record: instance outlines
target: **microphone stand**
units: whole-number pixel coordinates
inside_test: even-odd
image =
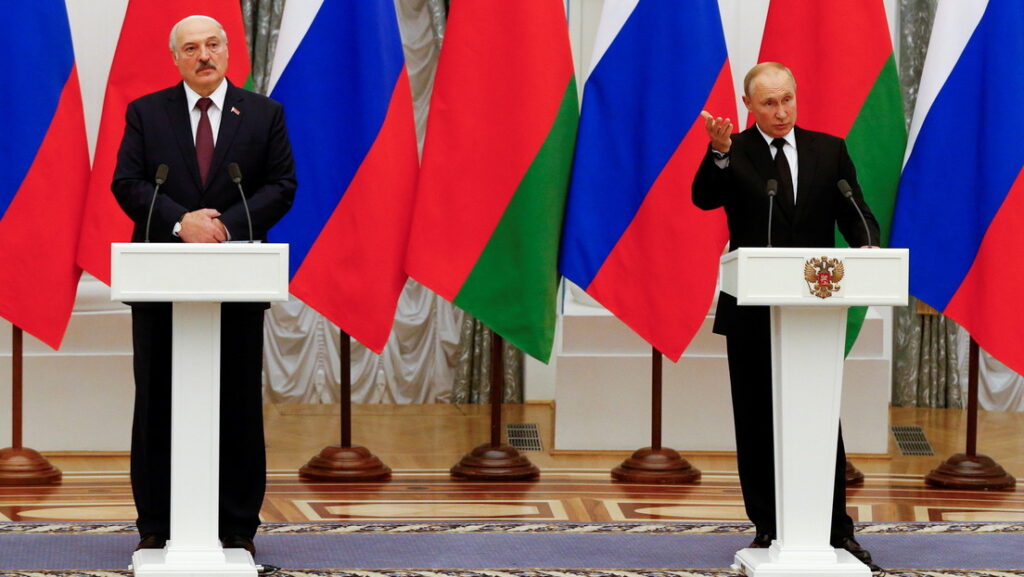
[[[862,222],[867,238],[867,246],[873,246],[869,228],[863,213],[853,196],[852,188],[844,178],[838,181],[837,185],[842,195],[849,200],[854,207]]]
[[[767,248],[772,248],[771,237],[772,239],[772,223],[774,208],[774,200],[777,194],[778,188],[778,183],[776,179],[768,179],[766,183],[766,192],[769,198],[769,216],[768,214]]]
[[[249,235],[249,242],[254,244],[254,239],[251,216],[244,191],[241,183],[242,181],[242,175],[238,164],[233,162],[228,165],[228,167],[230,176],[232,180],[238,187],[247,219]]]
[[[155,182],[155,187],[148,210],[146,223],[145,236],[145,242],[148,243],[150,236],[150,227],[152,215],[155,205],[155,201],[161,186],[166,180],[168,172],[168,166],[165,164],[160,164],[157,169],[154,180]]]
[[[849,200],[857,212],[861,220],[867,239],[867,246],[873,246],[871,237],[871,233],[863,213],[853,196],[853,192],[848,182],[844,179],[839,179],[837,186],[844,197]],[[847,487],[864,484],[864,474],[847,458],[844,473]]]

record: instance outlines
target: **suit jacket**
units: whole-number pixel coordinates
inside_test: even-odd
[[[154,176],[160,163],[169,165],[168,175],[155,201],[149,237],[152,242],[181,242],[171,232],[184,213],[203,208],[214,208],[221,213],[220,219],[234,240],[249,240],[248,224],[238,187],[231,181],[227,166],[234,161],[240,167],[255,238],[265,240],[267,231],[290,209],[297,185],[291,149],[285,125],[283,107],[273,100],[236,87],[229,82],[208,181],[204,186],[201,182],[183,83],[145,96],[130,103],[127,110],[125,133],[119,150],[112,188],[118,203],[135,224],[132,242],[145,241],[147,214],[154,190]]]
[[[869,244],[867,232],[856,210],[848,199],[842,196],[837,186],[838,180],[845,179],[853,189],[853,199],[860,208],[869,227],[871,243],[879,244],[879,226],[864,199],[844,140],[824,133],[809,131],[796,127],[794,131],[798,153],[797,200],[792,212],[782,209],[777,197],[772,219],[771,244],[777,247],[834,247],[836,224],[850,246],[857,247]],[[766,190],[767,179],[778,178],[770,147],[755,126],[733,136],[728,167],[722,169],[716,165],[710,146],[696,174],[692,189],[692,200],[700,209],[709,210],[725,207],[730,235],[730,251],[742,247],[762,247],[767,245],[769,202]],[[730,331],[745,324],[732,296],[721,293],[714,327],[715,333],[728,335]]]

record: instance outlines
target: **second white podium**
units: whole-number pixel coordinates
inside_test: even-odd
[[[250,554],[242,549],[222,549],[218,534],[219,430],[220,413],[220,308],[222,302],[257,302],[282,301],[288,298],[288,246],[283,244],[240,244],[116,243],[112,245],[111,289],[112,299],[127,302],[173,302],[172,370],[171,511],[170,539],[165,549],[135,551],[132,560],[134,574],[140,577],[162,577],[192,575],[227,577],[255,577],[258,571]]]
[[[722,290],[736,297],[738,305],[771,306],[777,538],[768,549],[743,549],[736,554],[734,568],[754,577],[776,576],[869,577],[870,569],[845,550],[832,548],[829,541],[844,357],[847,310],[849,306],[870,305],[893,306],[907,304],[909,257],[906,249],[740,248],[722,257]]]

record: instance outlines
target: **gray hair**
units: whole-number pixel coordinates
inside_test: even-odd
[[[171,52],[175,52],[177,48],[176,43],[176,36],[179,26],[187,21],[195,19],[201,19],[213,23],[217,27],[222,40],[223,40],[226,45],[228,41],[226,33],[223,27],[218,21],[211,17],[203,15],[191,15],[184,18],[175,24],[170,31],[169,46]]]
[[[757,77],[768,70],[780,72],[787,74],[796,86],[796,81],[794,76],[789,68],[777,62],[763,62],[754,66],[746,75],[744,79],[744,89],[745,95],[749,98],[753,90],[753,84]]]

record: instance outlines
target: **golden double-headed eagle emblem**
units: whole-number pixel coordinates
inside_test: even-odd
[[[804,271],[804,278],[807,283],[811,294],[823,299],[830,297],[841,288],[839,282],[844,278],[844,266],[842,261],[836,258],[829,258],[824,256],[820,258],[811,258],[805,262]]]

